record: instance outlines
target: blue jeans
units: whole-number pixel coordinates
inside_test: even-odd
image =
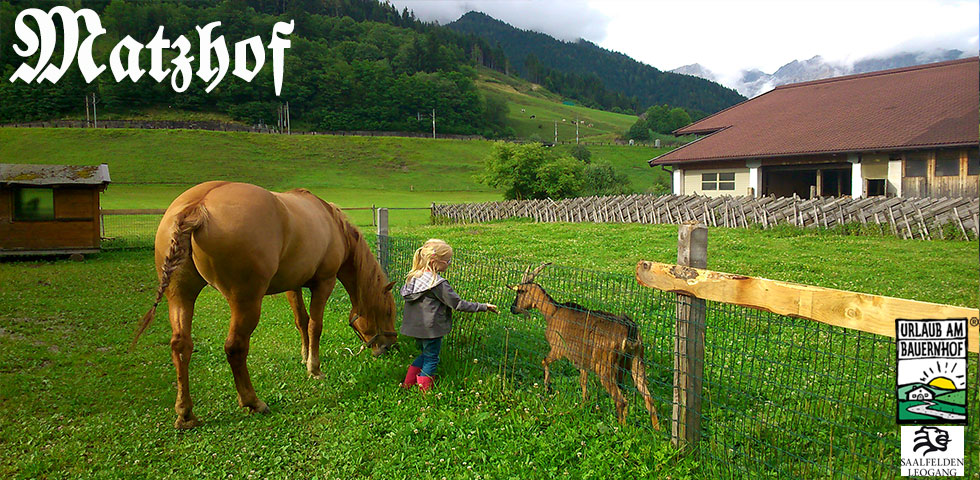
[[[416,343],[421,352],[411,365],[421,369],[420,376],[432,377],[440,360],[439,358],[442,342],[442,337],[430,339],[416,339]]]

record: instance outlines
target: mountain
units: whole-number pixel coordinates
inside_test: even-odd
[[[701,78],[718,83],[718,79],[715,74],[705,67],[697,63],[693,64],[687,65],[670,70],[670,72],[679,74],[688,75]]]
[[[539,64],[566,74],[574,74],[588,81],[599,81],[607,89],[618,94],[636,98],[635,110],[642,111],[651,105],[664,104],[713,113],[745,100],[738,92],[713,82],[692,76],[661,71],[651,66],[639,62],[623,54],[604,49],[588,41],[564,42],[544,34],[519,29],[482,13],[472,11],[445,26],[455,31],[480,37],[492,45],[500,45],[510,61],[512,69],[533,82],[539,83],[547,77],[547,72],[536,68]],[[547,87],[562,95],[561,84]]]
[[[755,69],[742,71],[742,75],[732,87],[742,94],[750,98],[766,92],[777,86],[846,75],[856,74],[964,58],[967,53],[954,49],[950,50],[938,49],[933,51],[903,52],[889,56],[862,59],[850,65],[839,62],[827,61],[818,55],[803,61],[795,60],[782,66],[771,74]],[[671,72],[689,75],[716,81],[717,75],[697,63],[672,69]]]

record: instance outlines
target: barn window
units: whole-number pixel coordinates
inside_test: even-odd
[[[13,221],[47,221],[54,220],[54,193],[52,188],[20,188],[13,191],[14,203]]]
[[[967,175],[976,175],[980,174],[980,151],[974,149],[970,149],[967,154],[968,160]]]
[[[935,176],[959,176],[960,166],[960,152],[956,150],[942,150],[937,153],[936,159]]]
[[[719,190],[735,191],[735,172],[729,172],[727,173],[719,173],[718,176],[719,184],[718,182]]]
[[[926,152],[908,153],[905,162],[905,177],[925,177],[927,172],[928,158]]]
[[[735,173],[733,172],[721,173],[702,173],[702,190],[707,191],[721,190],[730,191],[735,191]]]
[[[718,185],[717,181],[718,179],[718,173],[702,173],[702,190],[708,191],[709,190],[718,190]]]

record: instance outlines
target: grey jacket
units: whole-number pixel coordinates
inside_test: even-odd
[[[400,330],[402,334],[412,337],[425,339],[442,337],[448,334],[452,327],[452,310],[457,310],[465,312],[483,312],[487,310],[487,305],[482,303],[469,302],[462,300],[445,279],[437,274],[427,273],[419,277],[411,279],[402,287],[400,292],[405,301],[403,320]]]

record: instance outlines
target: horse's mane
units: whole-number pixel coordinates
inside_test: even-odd
[[[347,244],[348,256],[345,263],[352,262],[351,265],[356,273],[357,291],[348,293],[356,295],[356,304],[361,308],[370,308],[380,303],[375,299],[384,298],[379,295],[372,295],[368,292],[373,292],[383,289],[388,282],[387,277],[368,245],[365,238],[361,233],[350,221],[346,215],[336,204],[320,200],[335,219]],[[308,193],[306,189],[297,189]]]

